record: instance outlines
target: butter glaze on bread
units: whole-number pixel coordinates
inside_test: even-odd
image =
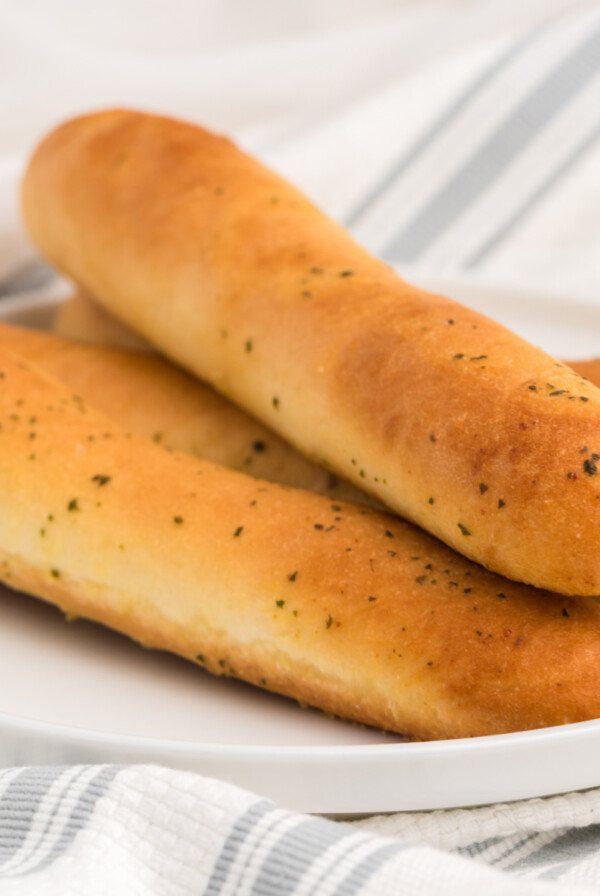
[[[392,509],[440,537],[459,552],[508,577],[564,593],[600,594],[600,480],[595,455],[600,455],[600,391],[546,354],[492,321],[452,301],[405,284],[389,267],[374,259],[294,188],[241,152],[229,141],[187,123],[118,109],[73,120],[48,135],[34,155],[23,183],[25,221],[37,246],[55,264],[151,343],[243,406],[307,454],[373,494]]]
[[[167,361],[156,356],[98,345],[83,344],[48,333],[0,324],[0,349],[12,349],[62,382],[121,426],[171,449],[176,449],[258,477],[365,504],[374,504],[372,500],[353,486],[307,460],[271,431],[223,398],[212,389]]]
[[[594,718],[600,713],[600,605],[588,598],[564,598],[503,580],[459,556],[416,527],[374,510],[255,480],[129,435],[59,384],[2,348],[0,356],[0,576],[7,584],[60,606],[65,612],[94,619],[127,634],[144,645],[176,652],[218,675],[232,675],[346,718],[423,739],[481,735]]]

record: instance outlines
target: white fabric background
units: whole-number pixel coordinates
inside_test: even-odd
[[[127,105],[184,116],[230,134],[292,179],[334,216],[342,215],[376,167],[397,156],[497,48],[559,11],[598,6],[594,0],[313,0],[286,3],[279,0],[112,0],[101,4],[80,0],[0,0],[0,275],[29,257],[20,228],[16,185],[23,161],[41,134],[62,118],[106,105]],[[600,264],[597,239],[597,210],[600,204],[600,168],[597,152],[590,154],[585,170],[566,180],[554,214],[534,216],[523,228],[518,244],[494,257],[482,272],[488,281],[594,296],[600,289]],[[424,264],[426,272],[454,274],[452,262],[433,258]]]

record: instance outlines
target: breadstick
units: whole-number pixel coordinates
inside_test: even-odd
[[[12,349],[60,380],[116,422],[137,434],[153,440],[168,448],[180,450],[234,469],[242,470],[256,477],[291,485],[327,495],[373,505],[374,501],[350,484],[305,459],[274,433],[223,398],[213,390],[165,360],[153,355],[83,344],[47,333],[0,324],[0,349]]]
[[[60,606],[67,614],[87,617],[117,629],[146,646],[176,652],[217,675],[234,676],[345,718],[420,738],[438,738],[480,735],[589,719],[600,714],[600,605],[588,598],[566,598],[503,580],[475,565],[408,523],[371,509],[256,480],[129,435],[67,389],[4,349],[0,349],[0,578],[7,584]]]
[[[230,397],[309,456],[373,494],[392,509],[436,535],[463,554],[508,577],[564,593],[600,594],[600,391],[560,363],[491,320],[452,301],[408,285],[391,269],[372,257],[290,185],[238,150],[231,142],[192,125],[152,115],[116,110],[75,119],[52,132],[35,152],[23,184],[23,208],[30,234],[47,258],[155,346]]]

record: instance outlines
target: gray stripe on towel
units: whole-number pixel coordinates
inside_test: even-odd
[[[550,175],[496,231],[466,260],[465,267],[472,270],[477,267],[499,248],[506,239],[526,218],[530,213],[579,162],[600,138],[600,125],[586,136],[570,155],[560,163]]]
[[[347,837],[353,837],[355,833],[344,826],[320,819],[310,818],[304,820],[283,834],[281,838],[273,844],[252,885],[251,892],[252,896],[291,896],[300,880],[318,858],[332,846]]]
[[[24,876],[38,871],[50,865],[59,857],[64,854],[77,835],[86,825],[94,810],[97,800],[104,795],[116,775],[124,766],[118,765],[102,766],[99,771],[88,783],[68,815],[60,835],[45,857],[37,864],[18,876]],[[64,801],[64,792],[61,796],[61,801]]]
[[[458,847],[454,852],[458,855],[473,858],[486,851],[501,842],[503,838],[499,837],[494,837],[481,841],[477,841],[464,847]]]
[[[223,844],[221,851],[214,864],[212,873],[206,888],[205,896],[219,896],[225,884],[239,852],[245,840],[265,814],[276,807],[270,801],[262,800],[251,805],[235,822]]]
[[[63,801],[76,781],[88,770],[89,766],[76,766],[74,775],[62,775],[67,779],[58,795],[55,799],[52,808],[45,812],[43,817],[46,818],[45,826],[28,852],[20,857],[20,861],[7,872],[7,876],[14,876],[23,865],[29,862],[44,848],[44,844],[49,831],[56,816],[59,812]],[[3,871],[0,868],[0,877]],[[42,818],[37,820],[41,822]]]
[[[555,66],[541,83],[525,98],[443,187],[385,248],[384,254],[387,259],[396,262],[415,262],[448,227],[468,208],[472,205],[549,123],[589,81],[600,67],[600,28],[595,28],[568,56]]]
[[[471,82],[463,92],[413,145],[403,157],[389,170],[383,176],[371,190],[344,219],[345,226],[352,227],[379,198],[387,192],[393,182],[402,176],[459,116],[488,84],[539,37],[541,30],[536,30],[514,44]]]
[[[519,872],[523,874],[535,873],[536,878],[555,879],[565,875],[571,869],[592,856],[597,855],[600,849],[600,824],[596,823],[583,827],[571,828],[558,833],[550,842],[546,842],[534,853],[520,859],[511,865],[507,866],[511,872]]]
[[[533,845],[540,836],[540,832],[535,831],[522,836],[516,835],[508,837],[507,841],[510,845],[501,853],[492,859],[488,864],[493,865],[501,864],[503,868],[504,866],[510,867],[510,863],[505,862],[512,855],[522,850],[526,844]],[[531,855],[531,850],[528,854]],[[515,861],[520,861],[520,858]]]
[[[333,896],[354,896],[367,882],[372,875],[376,872],[392,857],[410,848],[410,844],[387,843],[368,855],[354,868],[347,874],[334,891]]]
[[[22,846],[30,830],[39,806],[54,782],[66,771],[64,766],[47,766],[49,767],[25,768],[9,783],[0,800],[0,867],[12,859]]]

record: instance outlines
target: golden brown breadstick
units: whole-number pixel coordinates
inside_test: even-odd
[[[410,524],[370,509],[255,480],[128,435],[65,388],[1,348],[0,363],[0,579],[57,605],[68,613],[88,617],[118,629],[147,646],[175,651],[219,675],[233,675],[341,716],[422,738],[469,736],[589,719],[600,714],[600,605],[588,598],[565,598],[504,580],[469,562]]]
[[[75,119],[49,134],[35,153],[23,183],[25,221],[33,238],[45,255],[145,338],[229,396],[310,456],[362,487],[396,511],[437,535],[462,553],[512,578],[566,593],[600,594],[600,392],[560,363],[492,321],[448,299],[412,287],[354,243],[347,233],[315,208],[295,189],[238,150],[231,142],[192,125],[147,114],[115,110]]]
[[[120,425],[167,448],[177,449],[258,477],[373,506],[373,500],[350,484],[305,459],[279,437],[192,376],[157,356],[96,345],[88,345],[47,333],[0,324],[0,349],[13,349],[64,383]]]

